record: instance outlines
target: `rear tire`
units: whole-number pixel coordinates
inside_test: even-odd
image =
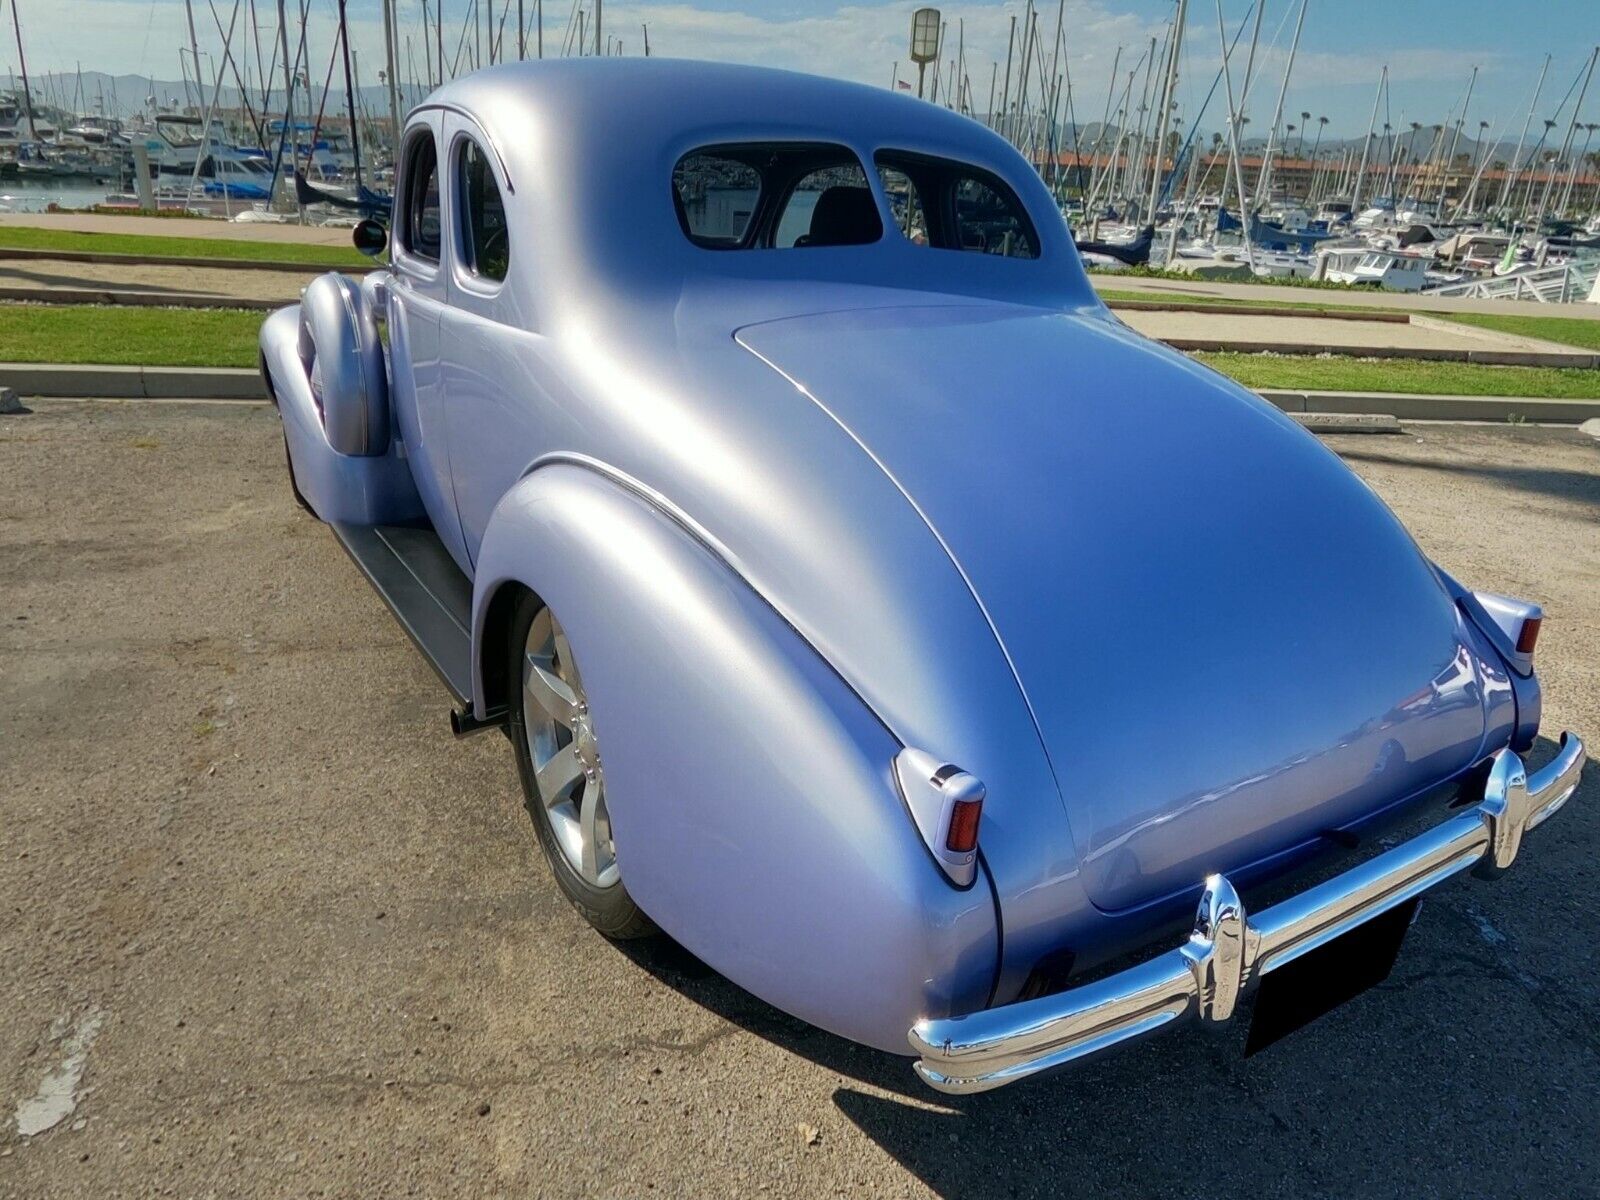
[[[565,633],[549,608],[527,591],[517,599],[506,649],[509,727],[527,811],[556,882],[571,903],[595,929],[611,939],[623,940],[651,936],[658,929],[628,895],[617,865],[605,797],[603,768],[587,701]]]

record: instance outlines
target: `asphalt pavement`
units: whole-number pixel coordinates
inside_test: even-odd
[[[522,811],[509,749],[498,736],[452,741],[444,692],[328,533],[291,503],[275,414],[263,406],[35,402],[32,415],[0,417],[0,1107],[0,1197],[799,1196],[1600,1196],[1599,767],[1502,881],[1454,880],[1431,896],[1390,981],[1266,1052],[1242,1059],[1242,1029],[1211,1037],[1189,1028],[1062,1076],[955,1101],[921,1089],[904,1059],[848,1045],[769,1008],[663,941],[621,949],[597,937],[558,897]],[[1548,616],[1539,649],[1549,733],[1568,727],[1600,740],[1600,444],[1569,428],[1414,426],[1401,436],[1328,439],[1458,579],[1544,602]]]

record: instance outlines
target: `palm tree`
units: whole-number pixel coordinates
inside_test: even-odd
[[[1303,152],[1303,138],[1306,125],[1310,122],[1312,114],[1309,112],[1301,112],[1301,118],[1302,122],[1300,144],[1297,152],[1297,156]]]

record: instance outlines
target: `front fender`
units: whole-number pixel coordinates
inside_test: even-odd
[[[363,525],[402,524],[418,520],[424,513],[399,439],[390,437],[384,424],[382,453],[342,454],[329,440],[322,409],[314,392],[301,345],[303,325],[300,305],[291,305],[273,312],[264,322],[259,336],[260,370],[280,415],[297,486],[317,516],[325,521]]]
[[[571,640],[598,731],[619,865],[634,900],[685,947],[742,987],[813,1024],[861,1042],[904,1054],[906,1028],[919,1016],[966,1012],[985,1005],[997,972],[999,937],[988,875],[966,890],[952,888],[934,865],[895,789],[891,765],[900,745],[815,651],[704,542],[638,492],[586,465],[558,461],[533,470],[496,505],[480,548],[474,589],[475,701],[486,706],[483,662],[505,652],[492,614],[503,587],[528,586],[556,611]]]

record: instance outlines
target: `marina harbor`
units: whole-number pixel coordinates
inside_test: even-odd
[[[1231,25],[1183,2],[1147,44],[1117,45],[1103,95],[1074,87],[1071,25],[1044,0],[1029,0],[1011,20],[1003,60],[968,57],[966,23],[924,8],[906,59],[893,61],[888,87],[917,93],[982,122],[1017,146],[1047,181],[1091,271],[1158,269],[1209,278],[1302,280],[1343,288],[1560,303],[1596,299],[1600,247],[1600,89],[1592,89],[1600,45],[1548,54],[1526,87],[1526,109],[1490,113],[1477,100],[1478,66],[1418,121],[1396,112],[1389,64],[1377,69],[1366,130],[1331,133],[1329,117],[1294,107],[1295,72],[1309,0],[1292,0],[1267,21],[1268,0],[1252,4]],[[142,81],[140,95],[119,95],[114,76],[52,73],[30,85],[21,3],[10,6],[18,71],[0,98],[0,213],[82,208],[183,213],[237,222],[353,225],[360,216],[386,213],[399,116],[445,79],[495,62],[552,55],[649,54],[648,21],[634,42],[576,3],[564,26],[546,39],[543,1],[475,0],[447,19],[442,2],[399,19],[384,0],[387,34],[381,84],[363,83],[341,7],[331,46],[315,46],[299,31],[209,14],[215,46],[207,76],[189,0],[189,45],[176,48],[181,82]],[[891,190],[890,201],[908,223],[905,197]]]

